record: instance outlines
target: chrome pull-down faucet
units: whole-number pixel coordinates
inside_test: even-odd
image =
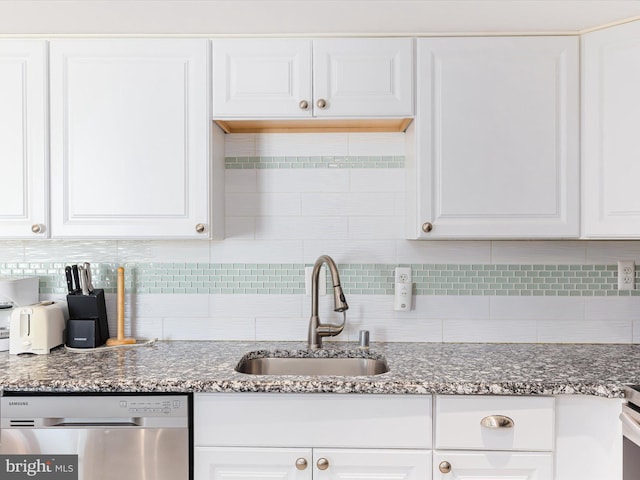
[[[342,332],[346,323],[346,315],[345,311],[349,308],[343,293],[340,283],[339,273],[336,265],[332,258],[326,255],[321,255],[316,261],[314,265],[311,277],[311,293],[312,299],[311,312],[311,316],[309,324],[308,343],[308,348],[314,350],[322,347],[322,337],[331,336],[336,336]],[[319,275],[321,267],[324,263],[328,266],[331,276],[334,293],[334,311],[344,313],[343,322],[339,325],[321,323],[318,315]]]

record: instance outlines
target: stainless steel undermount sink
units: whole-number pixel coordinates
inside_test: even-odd
[[[234,370],[241,373],[257,375],[300,375],[319,376],[323,375],[332,376],[367,376],[378,375],[389,371],[386,361],[380,358],[340,357],[265,357],[261,358],[243,358]]]

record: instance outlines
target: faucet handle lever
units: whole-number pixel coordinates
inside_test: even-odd
[[[343,321],[339,324],[325,324],[319,323],[317,329],[318,335],[322,337],[325,336],[336,336],[342,332],[346,324],[346,312],[342,310],[343,316]]]

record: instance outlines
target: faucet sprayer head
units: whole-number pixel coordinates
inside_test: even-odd
[[[336,285],[332,288],[334,288],[334,312],[345,312],[349,307],[347,303],[341,287],[340,285]]]

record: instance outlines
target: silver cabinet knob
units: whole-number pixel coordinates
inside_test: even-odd
[[[426,222],[422,224],[422,228],[423,232],[428,233],[432,231],[433,227],[432,223],[428,222]]]
[[[301,100],[299,103],[299,108],[303,110],[308,110],[309,108],[309,102],[306,100]]]
[[[295,465],[298,470],[304,470],[306,469],[308,464],[306,459],[301,457],[296,460]]]
[[[480,423],[482,427],[494,429],[509,428],[514,427],[515,423],[510,417],[502,415],[491,415],[483,418]]]
[[[441,473],[450,473],[452,467],[450,463],[448,461],[444,461],[440,463],[438,468]]]
[[[43,224],[33,224],[31,227],[31,231],[36,234],[43,233],[45,228]]]
[[[206,228],[205,224],[202,223],[198,223],[195,227],[196,232],[199,233],[204,233],[206,229]]]
[[[329,466],[329,461],[325,458],[319,458],[316,464],[318,469],[321,470],[326,470]]]
[[[324,99],[318,99],[316,103],[317,107],[321,109],[323,109],[327,108],[327,101]]]

